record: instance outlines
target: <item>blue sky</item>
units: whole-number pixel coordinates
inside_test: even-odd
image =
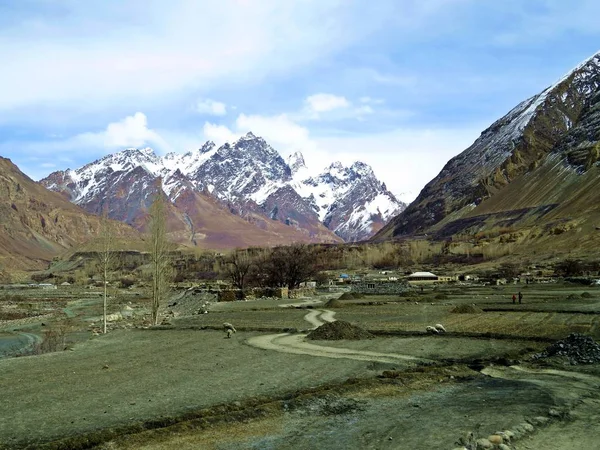
[[[539,92],[600,48],[600,4],[595,1],[540,0],[491,2],[476,0],[226,0],[214,1],[178,0],[0,0],[0,155],[11,158],[25,173],[37,180],[54,170],[77,167],[122,148],[150,146],[160,154],[197,148],[208,138],[220,144],[251,131],[266,138],[283,156],[300,149],[314,171],[337,159],[348,164],[359,159],[373,166],[376,174],[402,199],[411,200],[451,157],[461,152],[477,138],[481,131],[519,102]]]

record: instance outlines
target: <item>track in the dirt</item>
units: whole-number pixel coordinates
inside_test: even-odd
[[[337,359],[343,358],[348,359],[386,363],[411,362],[431,362],[433,361],[408,355],[389,353],[382,353],[324,346],[305,342],[306,334],[299,334],[281,333],[277,334],[258,336],[248,339],[247,343],[252,346],[263,349],[276,351],[293,354],[299,354]],[[328,310],[322,309],[320,310],[313,310],[306,314],[304,319],[312,325],[313,329],[322,325],[327,322],[333,322],[337,319],[334,318],[335,312]]]

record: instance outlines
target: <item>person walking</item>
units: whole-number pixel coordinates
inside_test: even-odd
[[[520,305],[522,302],[523,295],[522,294],[520,290],[518,293],[518,299]]]
[[[512,303],[515,304],[516,302],[516,296],[514,293],[512,296]]]

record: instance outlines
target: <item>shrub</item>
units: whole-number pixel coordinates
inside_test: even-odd
[[[135,283],[136,282],[132,279],[128,278],[121,278],[120,281],[120,287],[123,288],[128,288],[134,285]]]
[[[64,322],[59,322],[53,325],[44,331],[43,339],[41,343],[35,344],[32,351],[34,355],[67,350],[69,348],[67,343],[66,336],[72,327],[68,321],[62,321]]]
[[[594,297],[590,293],[586,291],[587,292],[583,292],[581,295],[582,298],[590,298]]]
[[[53,278],[53,274],[51,272],[50,274],[46,273],[37,273],[31,275],[31,280],[38,283],[45,281],[49,279]]]
[[[218,301],[221,302],[228,302],[235,301],[237,298],[236,291],[232,290],[223,290],[219,292],[218,297]]]

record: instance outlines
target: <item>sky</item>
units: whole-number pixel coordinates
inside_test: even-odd
[[[497,3],[472,0],[77,0],[0,0],[0,156],[11,158],[26,174],[37,180],[56,170],[76,168],[110,153],[130,147],[152,147],[158,154],[191,151],[210,139],[218,144],[229,142],[250,131],[264,138],[284,156],[301,150],[310,169],[316,172],[337,159],[348,166],[357,159],[372,166],[377,176],[402,200],[412,201],[427,182],[437,175],[447,161],[468,147],[484,129],[523,100],[543,90],[583,60],[600,50],[600,3],[595,0],[505,0]]]

